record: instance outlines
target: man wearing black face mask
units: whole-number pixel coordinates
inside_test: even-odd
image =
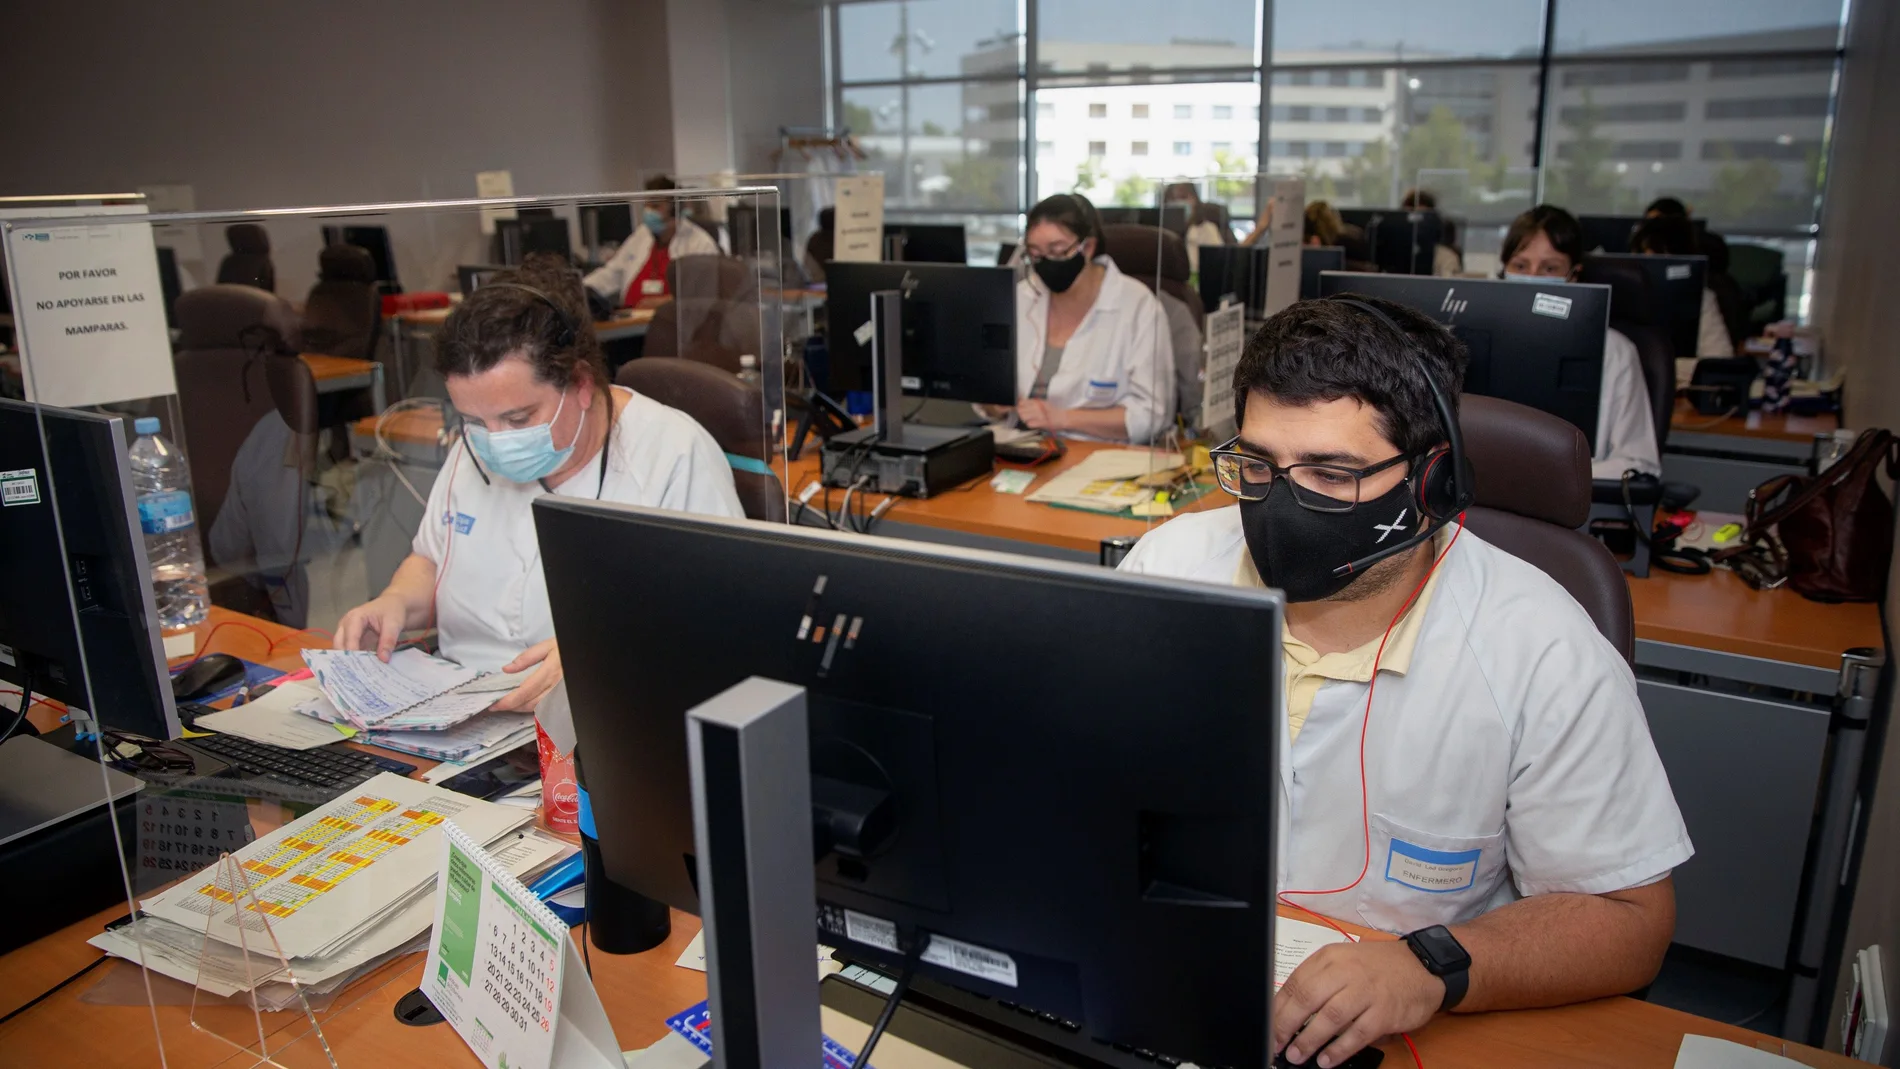
[[[1382,300],[1303,301],[1271,318],[1251,341],[1234,376],[1239,436],[1214,454],[1221,483],[1241,504],[1177,518],[1145,536],[1121,567],[1134,572],[1282,589],[1286,597],[1285,710],[1278,789],[1279,890],[1285,902],[1406,936],[1406,940],[1325,946],[1295,970],[1272,1004],[1275,1048],[1329,1067],[1382,1036],[1422,1027],[1436,1013],[1554,1005],[1632,991],[1653,978],[1674,929],[1672,870],[1694,852],[1643,718],[1631,670],[1569,595],[1547,575],[1458,526],[1422,515],[1420,485],[1445,463],[1446,432],[1425,376],[1454,404],[1465,366],[1463,346],[1428,317]],[[1343,569],[1397,546],[1399,550],[1363,568]],[[1266,656],[1275,651],[1219,650],[1219,656]]]

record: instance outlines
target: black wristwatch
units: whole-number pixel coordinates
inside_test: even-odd
[[[1445,983],[1445,994],[1439,1011],[1449,1011],[1461,1001],[1467,992],[1471,959],[1469,954],[1449,931],[1443,925],[1436,925],[1404,935],[1404,940],[1428,971]]]

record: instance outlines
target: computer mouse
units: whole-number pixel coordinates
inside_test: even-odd
[[[245,676],[245,664],[235,656],[219,653],[203,655],[172,678],[172,689],[175,700],[189,701],[200,699],[224,689]]]

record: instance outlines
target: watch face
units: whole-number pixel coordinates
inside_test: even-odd
[[[1468,968],[1470,961],[1469,955],[1444,926],[1434,926],[1414,933],[1413,937],[1426,952],[1438,970],[1451,971]]]

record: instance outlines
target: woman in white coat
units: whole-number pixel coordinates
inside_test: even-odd
[[[678,201],[662,196],[641,203],[639,218],[631,234],[605,263],[585,276],[584,284],[614,307],[649,307],[668,295],[667,270],[673,260],[696,255],[718,255],[721,251],[716,241],[704,229],[677,214]],[[648,180],[646,189],[660,194],[678,188],[675,182],[662,176]]]
[[[411,551],[380,596],[346,613],[336,628],[337,648],[373,650],[387,660],[403,631],[435,626],[442,655],[467,667],[524,673],[523,684],[496,704],[498,710],[531,711],[562,677],[531,507],[535,498],[547,493],[732,517],[743,515],[727,459],[708,432],[687,415],[627,389],[610,385],[578,279],[565,263],[551,257],[533,257],[518,271],[504,272],[469,296],[445,322],[437,338],[436,364],[465,430],[436,479]]]
[[[1651,399],[1636,346],[1625,335],[1611,328],[1606,335],[1592,471],[1594,478],[1615,480],[1628,471],[1655,476],[1662,472]],[[1533,283],[1544,280],[1571,281],[1578,277],[1582,265],[1584,238],[1578,220],[1563,209],[1550,205],[1541,205],[1520,215],[1509,227],[1500,252],[1506,280]]]
[[[1163,430],[1174,409],[1174,368],[1166,317],[1154,295],[1139,282],[1123,274],[1102,250],[1102,228],[1094,205],[1078,194],[1057,194],[1037,204],[1029,213],[1023,253],[1032,270],[1017,289],[1018,421],[1027,427],[1079,438],[1147,443]]]

